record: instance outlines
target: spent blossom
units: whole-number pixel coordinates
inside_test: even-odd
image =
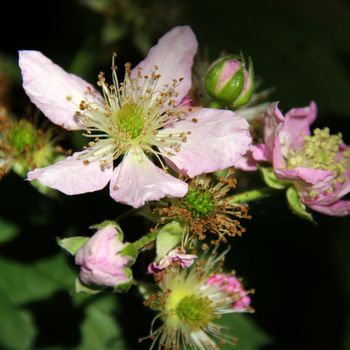
[[[182,174],[192,177],[232,166],[239,162],[251,143],[247,122],[239,116],[228,110],[186,107],[182,102],[191,88],[191,70],[194,56],[197,49],[197,41],[190,27],[184,26],[174,28],[163,36],[149,52],[146,58],[134,68],[126,63],[124,81],[118,82],[117,69],[113,59],[112,72],[113,84],[108,84],[103,73],[99,73],[98,84],[102,89],[103,97],[89,84],[77,76],[68,73],[38,51],[20,51],[19,64],[22,72],[24,89],[34,104],[53,122],[67,129],[76,130],[84,130],[90,141],[84,150],[50,166],[36,169],[28,174],[29,181],[35,179],[66,194],[71,195],[101,190],[110,182],[110,195],[114,200],[136,207],[142,206],[146,201],[157,200],[163,197],[183,197],[187,192],[187,183],[167,173],[167,165]],[[156,159],[162,168],[157,167],[150,159]],[[118,161],[117,165],[113,170],[113,164]]]
[[[148,273],[152,274],[156,274],[160,273],[174,264],[178,264],[180,267],[185,268],[190,267],[194,262],[197,256],[192,254],[186,254],[182,248],[178,247],[170,251],[165,257],[161,258],[159,262],[152,262],[148,267]]]

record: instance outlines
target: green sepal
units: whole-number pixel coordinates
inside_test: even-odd
[[[313,224],[317,224],[316,222],[313,218],[312,214],[307,211],[306,206],[302,203],[298,193],[294,186],[289,186],[286,192],[286,195],[289,207],[294,214],[313,223]]]
[[[138,251],[136,247],[132,244],[128,244],[117,254],[119,255],[129,257],[131,258],[133,262],[137,259],[138,253]]]
[[[133,276],[132,271],[131,269],[126,267],[125,269],[124,267],[124,272],[127,277],[129,277],[129,281],[128,279],[126,282],[118,284],[118,285],[113,288],[113,291],[119,293],[126,293],[130,288],[133,284]]]
[[[174,220],[169,223],[165,225],[160,229],[159,228],[156,243],[156,256],[157,254],[156,260],[158,260],[165,256],[167,253],[180,243],[183,236],[188,230],[187,225],[183,223],[178,220]]]
[[[274,173],[273,168],[269,167],[259,167],[259,170],[262,177],[265,183],[270,187],[276,189],[283,189],[288,186],[288,182],[281,180],[280,180],[276,177]]]
[[[250,56],[249,58],[248,81],[249,80],[250,81],[250,85],[248,90],[244,92],[242,87],[242,91],[241,93],[235,100],[232,106],[234,108],[238,108],[248,103],[252,96],[254,92],[255,88],[254,69],[254,67]]]
[[[77,293],[96,294],[104,290],[104,288],[101,288],[88,286],[84,284],[80,281],[79,277],[76,278],[75,288],[75,292]]]
[[[67,238],[59,239],[61,238],[56,238],[58,245],[66,251],[72,255],[75,255],[78,250],[86,243],[89,238],[84,236],[76,236],[74,237]]]
[[[118,232],[117,237],[120,241],[123,241],[124,238],[124,234],[122,230],[118,224],[115,221],[111,220],[106,220],[98,224],[96,224],[89,226],[89,229],[94,229],[98,230],[103,229],[108,226],[113,226],[117,231]]]

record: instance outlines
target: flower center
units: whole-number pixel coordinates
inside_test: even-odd
[[[176,307],[175,312],[178,318],[188,326],[193,329],[199,329],[208,325],[213,318],[213,307],[211,302],[208,297],[199,296],[194,294],[186,296],[180,300]]]
[[[315,129],[313,136],[306,136],[303,147],[302,149],[296,152],[292,152],[288,160],[288,164],[290,168],[294,168],[300,166],[331,171],[336,176],[342,175],[349,167],[349,152],[345,152],[340,155],[340,147],[343,142],[341,133],[334,135],[330,135],[328,127],[323,129]]]
[[[215,203],[211,194],[207,191],[200,190],[196,189],[189,191],[184,200],[188,203],[189,209],[194,217],[204,217],[208,216],[212,214],[215,208]]]
[[[113,117],[115,123],[118,129],[118,131],[125,135],[127,138],[132,140],[137,138],[141,133],[143,129],[145,122],[144,113],[142,107],[133,102],[129,102],[121,107],[120,109],[114,112]]]

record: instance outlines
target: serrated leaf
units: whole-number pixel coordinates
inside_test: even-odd
[[[270,187],[276,189],[284,189],[287,185],[285,181],[282,181],[277,178],[274,173],[273,168],[261,167],[259,167],[260,172],[265,183]]]
[[[27,303],[49,297],[58,290],[63,290],[72,291],[74,288],[74,274],[69,270],[64,253],[36,262],[32,264],[25,264],[0,258],[0,269],[1,273],[0,284],[0,289],[9,296],[13,303],[18,304]]]
[[[299,195],[297,191],[294,187],[290,186],[286,191],[286,195],[289,207],[294,214],[315,224],[316,224],[315,220],[313,218],[312,214],[308,212],[306,207],[301,201]]]
[[[7,242],[11,240],[17,236],[19,232],[19,227],[12,223],[4,219],[0,218],[0,244]]]
[[[13,304],[7,294],[0,289],[0,348],[12,350],[23,350],[30,349],[36,334],[36,330],[29,313],[28,312],[17,307]]]
[[[61,239],[57,238],[57,241],[58,245],[72,255],[75,255],[76,253],[80,248],[82,246],[86,243],[89,238],[84,236],[77,236],[68,238]]]
[[[127,349],[126,345],[122,337],[122,333],[115,319],[114,315],[116,311],[116,299],[114,295],[109,295],[98,299],[87,307],[85,319],[82,324],[81,328],[82,342],[75,350],[92,350]]]
[[[271,337],[264,332],[253,320],[250,316],[236,313],[232,314],[224,315],[217,323],[228,328],[222,331],[228,333],[232,336],[238,338],[238,342],[236,345],[228,344],[224,344],[220,346],[220,350],[259,350],[263,346],[271,343]]]

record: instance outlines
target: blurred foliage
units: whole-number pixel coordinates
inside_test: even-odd
[[[58,3],[40,1],[20,3],[10,2],[8,13],[15,15],[23,30],[11,32],[11,41],[0,46],[0,104],[11,108],[11,114],[19,116],[28,115],[28,100],[21,89],[17,58],[17,49],[39,49],[66,68],[93,82],[101,69],[108,72],[112,51],[119,53],[118,64],[130,60],[134,65],[144,56],[151,44],[171,26],[190,23],[198,37],[202,52],[207,51],[212,60],[224,49],[252,56],[257,75],[262,78],[264,87],[277,87],[272,99],[280,100],[282,109],[309,104],[314,99],[319,107],[320,122],[342,132],[349,144],[350,89],[350,6],[346,0],[302,1],[239,1],[223,0],[212,2],[176,0],[71,0]],[[110,200],[106,192],[82,195],[73,198],[61,195],[56,199],[45,198],[15,175],[11,174],[0,182],[1,201],[0,236],[0,350],[75,350],[148,349],[149,341],[138,343],[138,338],[148,334],[153,315],[142,307],[142,302],[133,290],[127,295],[84,296],[73,293],[76,273],[71,259],[56,247],[56,236],[85,234],[89,225],[120,215],[126,209]],[[311,350],[346,350],[350,348],[350,222],[348,218],[338,219],[314,215],[319,226],[314,226],[289,213],[283,190],[281,193],[251,206],[252,221],[246,223],[248,233],[232,241],[229,263],[257,293],[252,297],[256,313],[248,316],[236,315],[225,317],[221,320],[240,340],[235,350]],[[122,222],[129,240],[135,240],[143,221],[126,219]],[[63,142],[69,147],[80,148],[81,138],[78,131],[73,138],[66,137]],[[8,33],[8,25],[4,19],[0,24],[3,33]],[[228,344],[221,349],[233,349]]]

